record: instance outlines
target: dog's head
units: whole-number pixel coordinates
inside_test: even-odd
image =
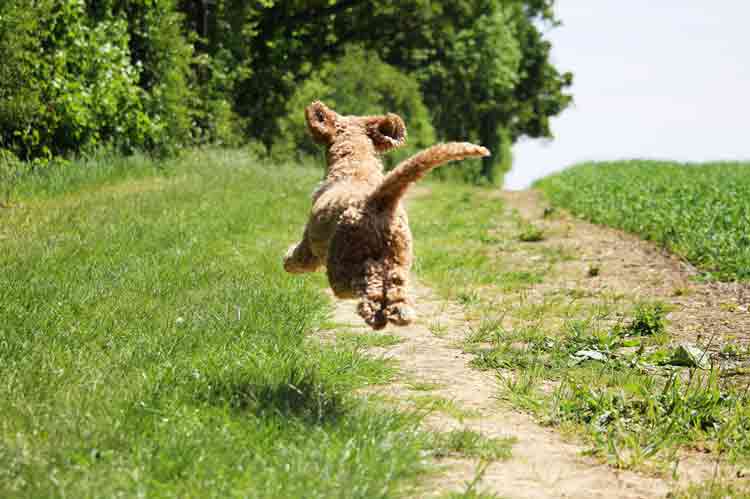
[[[383,153],[405,144],[407,135],[405,123],[397,114],[389,113],[383,116],[342,116],[335,112],[319,101],[315,101],[305,109],[306,121],[312,137],[317,143],[330,147],[339,140],[355,140],[359,138],[370,140],[377,152]]]

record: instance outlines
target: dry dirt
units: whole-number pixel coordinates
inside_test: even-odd
[[[435,411],[425,420],[429,428],[439,430],[467,427],[491,437],[513,437],[517,439],[510,460],[494,462],[485,471],[478,489],[507,498],[649,498],[664,497],[677,486],[709,478],[717,472],[715,465],[703,456],[687,456],[680,464],[676,478],[621,471],[582,455],[585,446],[537,424],[531,417],[512,410],[498,400],[498,377],[472,369],[469,365],[472,356],[462,352],[458,346],[470,326],[461,306],[437,299],[433,291],[417,283],[414,290],[421,319],[411,326],[398,328],[390,327],[385,331],[403,338],[402,343],[386,348],[372,348],[370,354],[395,359],[404,374],[401,382],[373,389],[395,400],[407,401],[423,393],[410,389],[410,381],[431,382],[437,386],[429,394],[451,400],[460,408],[474,414],[460,419]],[[586,289],[595,292],[607,290],[663,300],[674,305],[670,318],[675,333],[691,339],[711,333],[750,337],[749,291],[747,286],[697,283],[693,279],[694,269],[650,244],[622,232],[592,225],[561,214],[543,219],[544,204],[534,191],[502,193],[507,208],[516,210],[524,218],[542,226],[550,238],[538,244],[563,246],[577,255],[575,259],[560,263],[553,277],[531,289],[530,294],[549,292],[550,288]],[[463,491],[476,474],[478,460],[465,458],[449,458],[435,464],[445,465],[443,472],[425,482],[418,497],[438,497],[450,491]],[[355,312],[355,302],[337,301],[334,320],[354,331],[369,331]],[[587,271],[594,264],[601,269],[599,276],[589,278]],[[441,324],[440,334],[434,334],[429,325]]]

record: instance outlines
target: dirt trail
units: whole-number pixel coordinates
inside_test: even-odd
[[[414,288],[420,320],[412,326],[385,330],[405,340],[396,346],[372,349],[370,353],[396,359],[406,379],[392,385],[377,387],[374,391],[405,403],[425,392],[415,392],[409,385],[414,381],[434,383],[436,387],[429,394],[453,401],[458,407],[475,414],[460,420],[441,412],[433,412],[425,422],[431,429],[471,428],[491,437],[517,437],[510,460],[494,462],[486,470],[477,489],[507,498],[663,498],[676,486],[710,478],[715,469],[699,457],[688,457],[680,465],[678,483],[668,477],[655,477],[628,471],[620,471],[582,455],[583,446],[566,440],[554,430],[540,426],[530,417],[507,408],[497,398],[499,390],[497,377],[471,368],[468,364],[473,356],[462,352],[458,346],[470,326],[461,307],[438,299],[428,288],[418,284]],[[699,324],[716,327],[729,321],[748,320],[746,288],[693,283],[688,279],[695,272],[683,263],[646,243],[621,232],[594,226],[563,215],[542,221],[543,205],[535,192],[502,193],[507,208],[517,210],[525,219],[540,223],[552,237],[545,243],[570,247],[579,255],[574,261],[564,262],[553,278],[531,289],[530,293],[544,293],[555,287],[619,290],[665,299],[679,305],[672,318],[680,334],[694,336],[685,318],[700,315]],[[478,460],[464,458],[451,458],[439,461],[446,466],[445,472],[425,483],[420,497],[438,497],[449,491],[463,491],[476,475]],[[354,302],[337,301],[334,320],[354,331],[369,331],[356,314]],[[586,270],[592,263],[602,267],[601,275],[594,280],[586,275]],[[713,312],[716,299],[732,302],[719,315]],[[685,289],[685,295],[675,296],[675,289]]]
[[[543,228],[551,236],[537,245],[563,247],[575,253],[576,258],[559,264],[555,270],[556,278],[532,291],[540,292],[551,286],[581,289],[595,293],[605,292],[624,293],[639,299],[658,299],[673,306],[669,317],[671,334],[681,339],[707,346],[715,357],[724,342],[728,340],[745,345],[750,344],[750,284],[707,282],[696,280],[699,272],[689,264],[651,243],[625,232],[591,224],[574,218],[565,213],[559,213],[552,217],[543,218],[546,204],[537,191],[505,191],[501,196],[508,208],[516,210],[524,218]],[[601,271],[594,279],[587,276],[587,269],[593,266]]]
[[[395,359],[408,377],[440,385],[431,393],[452,400],[463,409],[477,412],[479,417],[465,418],[463,423],[445,414],[433,413],[426,421],[430,428],[440,430],[467,427],[492,437],[516,436],[512,459],[493,463],[486,471],[479,490],[495,492],[503,497],[524,499],[563,498],[639,498],[662,497],[671,489],[665,480],[640,476],[631,472],[619,472],[579,456],[583,447],[566,442],[555,432],[537,425],[529,417],[501,407],[497,400],[498,386],[494,377],[473,369],[468,364],[472,355],[464,354],[453,345],[463,337],[465,326],[461,310],[454,306],[439,302],[425,287],[417,287],[415,291],[421,317],[440,321],[447,331],[438,338],[424,323],[387,330],[405,340],[394,347],[373,349],[372,353]],[[425,497],[437,497],[448,491],[462,491],[475,475],[477,460],[452,458],[440,462],[450,465],[445,473],[425,486]],[[334,319],[354,330],[369,331],[356,314],[354,302],[338,301]],[[405,383],[376,388],[377,392],[400,398],[416,395]]]

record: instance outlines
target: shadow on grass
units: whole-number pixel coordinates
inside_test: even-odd
[[[198,400],[211,405],[230,407],[233,411],[244,412],[251,412],[260,417],[278,416],[299,418],[308,423],[321,424],[335,421],[347,411],[347,405],[341,393],[321,382],[315,373],[300,367],[292,367],[285,380],[278,382],[267,382],[244,379],[222,379],[210,381],[208,390],[197,396]]]

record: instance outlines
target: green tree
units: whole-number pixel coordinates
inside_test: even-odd
[[[0,4],[0,53],[3,63],[0,67],[0,146],[25,160],[50,157],[115,140],[126,149],[143,147],[156,128],[144,109],[142,92],[138,85],[139,69],[131,63],[128,42],[127,24],[123,20],[112,17],[93,23],[86,14],[83,0],[42,0],[32,3],[10,0]]]
[[[521,136],[540,137],[550,136],[548,119],[563,110],[571,100],[564,90],[571,84],[571,75],[557,70],[549,61],[550,46],[540,30],[540,26],[555,23],[552,0],[337,0],[218,0],[210,12],[198,8],[198,0],[181,4],[185,8],[209,17],[208,21],[193,19],[193,25],[206,26],[206,51],[227,50],[236,63],[234,107],[244,119],[248,134],[261,140],[269,150],[279,135],[279,118],[293,94],[324,62],[340,57],[348,45],[359,44],[380,55],[383,60],[416,79],[433,118],[440,139],[470,138],[487,143],[496,154],[482,166],[482,175],[488,179],[500,176],[497,167],[508,162],[498,153],[509,150],[508,144]]]

